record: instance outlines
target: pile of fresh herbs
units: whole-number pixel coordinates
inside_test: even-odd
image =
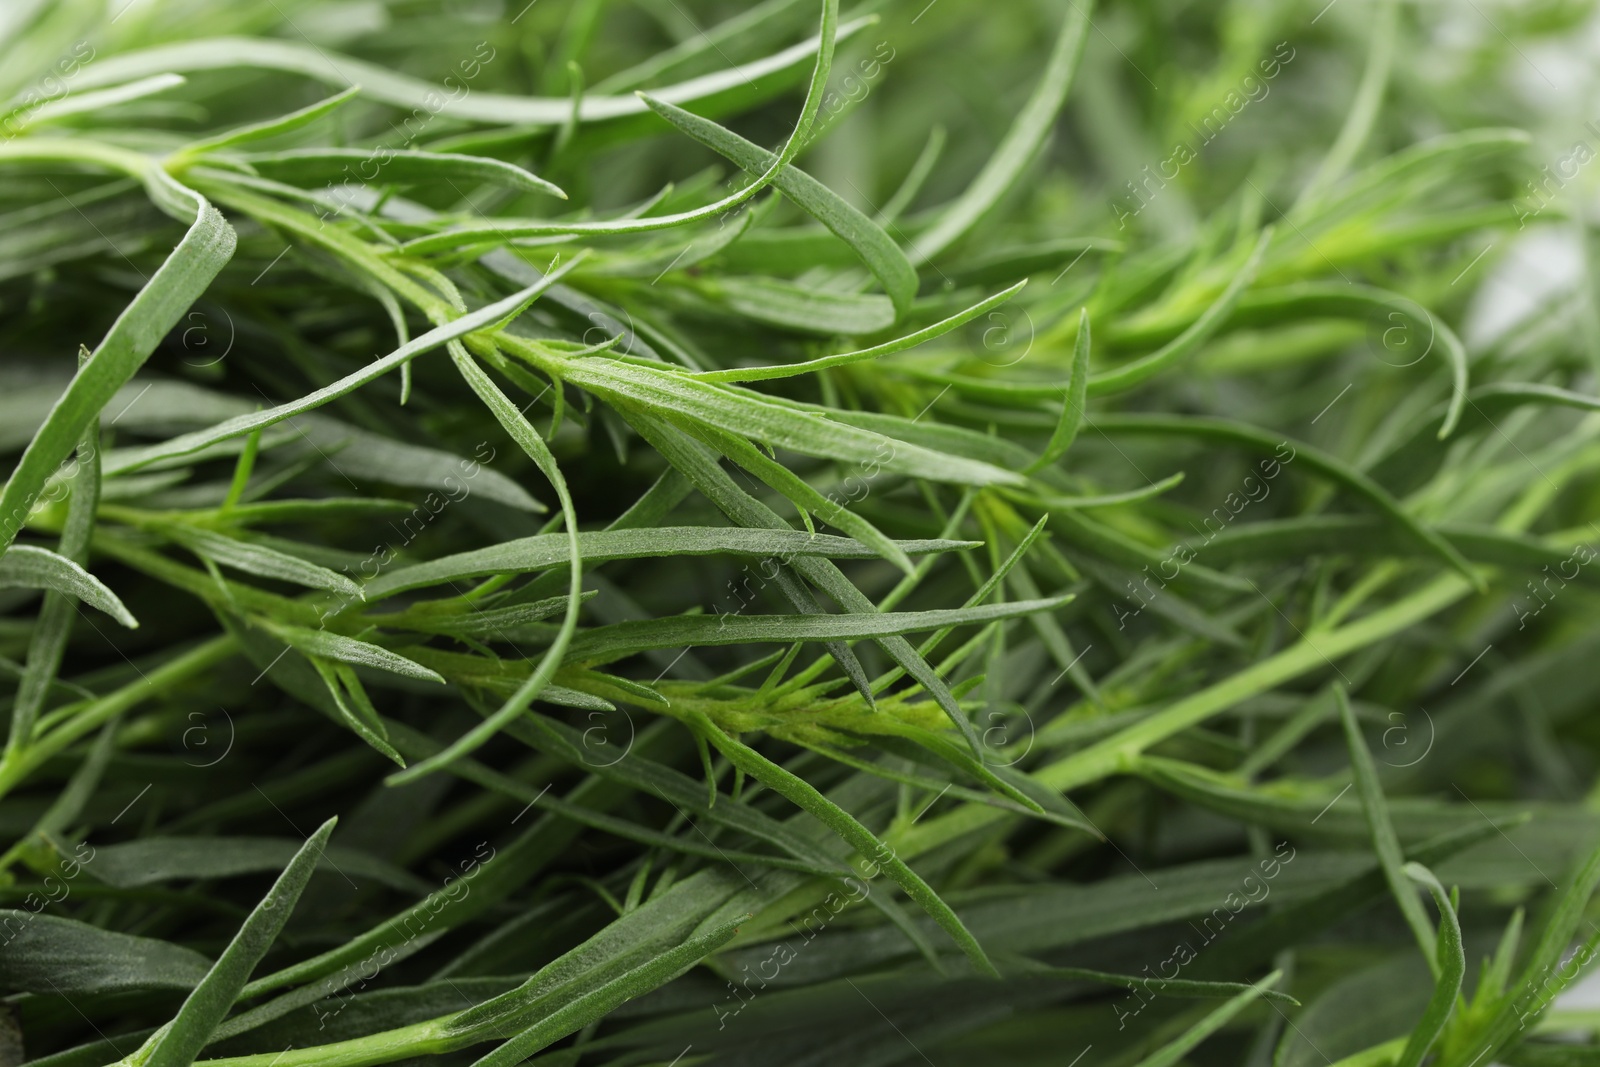
[[[1600,1016],[1567,993],[1600,948],[1598,731],[1584,711],[1599,694],[1600,289],[1585,225],[1596,137],[1538,85],[1593,25],[1593,2],[1400,6],[1395,0],[1038,2],[773,0],[6,0],[0,11],[0,446],[0,665],[9,730],[0,769],[0,1064],[282,1067],[589,1065],[1575,1065],[1600,1063]]]

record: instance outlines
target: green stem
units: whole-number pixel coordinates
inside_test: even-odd
[[[275,1053],[268,1053],[197,1061],[196,1067],[369,1067],[398,1060],[446,1053],[463,1046],[461,1039],[445,1039],[442,1034],[453,1015],[350,1040]]]
[[[1429,617],[1470,593],[1473,587],[1463,578],[1453,574],[1442,576],[1409,597],[1346,626],[1304,640],[1255,665],[1174,704],[1100,742],[1046,766],[1033,774],[1038,783],[1063,793],[1129,770],[1140,753],[1246,700],[1320,666],[1332,666],[1337,658],[1390,636]],[[889,844],[903,857],[911,857],[1010,815],[974,804],[891,837]]]
[[[0,143],[0,162],[59,162],[89,164],[124,173],[139,179],[147,179],[159,166],[154,158],[138,152],[98,141],[39,137],[26,137]]]
[[[202,673],[234,654],[238,649],[232,636],[219,636],[203,643],[140,678],[103,697],[83,702],[81,709],[61,725],[39,737],[22,750],[6,753],[0,760],[0,798],[7,794],[45,761],[120,714],[188,679]]]
[[[1399,26],[1397,0],[1383,0],[1373,26],[1367,63],[1351,110],[1336,140],[1291,211],[1291,215],[1303,219],[1312,216],[1327,192],[1346,172],[1370,135],[1389,83]]]

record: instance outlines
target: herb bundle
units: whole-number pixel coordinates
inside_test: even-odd
[[[1595,691],[1600,324],[1585,221],[1589,130],[1509,94],[1594,17],[1590,2],[1460,12],[1374,0],[1305,4],[932,3],[374,0],[11,0],[0,23],[0,313],[7,349],[0,395],[0,654],[9,724],[0,770],[0,1067],[710,1064],[1573,1065],[1600,1062],[1600,1017],[1566,997],[1598,949]],[[1578,251],[1568,275],[1514,308],[1518,266],[1555,248]]]

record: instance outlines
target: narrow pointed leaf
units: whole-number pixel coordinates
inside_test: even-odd
[[[1387,807],[1373,759],[1342,687],[1335,687],[1339,714],[1345,733],[1358,794],[1370,828],[1373,846],[1397,903],[1430,966],[1437,976],[1439,963],[1435,955],[1435,932],[1423,909],[1412,880],[1403,869],[1405,861]]]
[[[1092,20],[1094,0],[1073,0],[1042,77],[995,152],[959,199],[945,209],[934,226],[917,238],[910,256],[918,266],[936,257],[968,233],[1015,184],[1041,149],[1066,99]]]
[[[904,315],[917,291],[917,275],[906,255],[881,227],[810,175],[791,166],[780,171],[772,183],[798,205],[851,246],[884,287],[898,315]],[[759,175],[770,169],[776,157],[723,127],[679,108],[662,98],[647,96],[643,98],[651,109],[696,140],[722,154],[749,173]]]
[[[137,628],[139,624],[119,598],[105,585],[73,561],[48,550],[34,546],[16,545],[0,559],[0,588],[25,588],[44,589],[79,600],[109,615],[127,628]]]
[[[186,1000],[176,1016],[154,1042],[145,1061],[148,1067],[189,1067],[233,1006],[257,964],[277,939],[315,869],[337,821],[329,819],[306,841],[209,971]]]

